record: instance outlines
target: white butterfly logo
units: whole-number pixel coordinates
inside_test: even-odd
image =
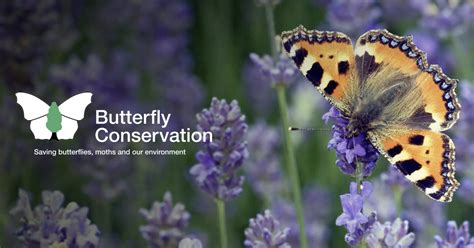
[[[83,119],[86,107],[91,103],[92,93],[87,92],[78,94],[68,99],[59,106],[54,102],[50,105],[30,94],[22,92],[16,92],[17,102],[23,109],[25,119],[31,121],[30,126],[35,138],[43,140],[57,139],[61,140],[66,139],[73,139],[74,135],[78,128],[77,122]]]

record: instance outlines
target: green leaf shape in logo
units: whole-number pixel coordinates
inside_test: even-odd
[[[61,114],[57,105],[56,102],[52,102],[52,103],[48,111],[47,117],[47,121],[46,125],[49,130],[54,133],[59,131],[60,129],[61,131],[62,125],[61,127],[62,118]]]

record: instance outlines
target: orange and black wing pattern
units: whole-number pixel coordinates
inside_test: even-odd
[[[350,38],[343,33],[326,31],[306,30],[302,25],[295,29],[281,34],[283,48],[306,78],[312,83],[323,96],[342,111],[347,112],[348,108],[343,101],[345,96],[344,93],[348,86],[354,65],[354,53],[352,44]]]
[[[455,154],[454,144],[448,136],[439,132],[450,128],[459,118],[460,108],[455,91],[457,81],[446,76],[438,65],[428,65],[425,53],[416,47],[411,36],[397,36],[385,30],[370,30],[359,38],[355,48],[355,58],[358,74],[363,80],[378,72],[379,66],[385,66],[392,70],[411,77],[415,80],[414,84],[422,99],[422,104],[406,122],[395,125],[388,125],[384,133],[369,133],[373,144],[411,181],[415,184],[430,197],[435,200],[448,202],[452,200],[452,195],[459,185],[454,176],[455,172],[454,158]]]
[[[431,198],[438,201],[448,202],[452,200],[453,194],[460,185],[454,176],[455,172],[454,158],[455,160],[455,150],[453,142],[447,135],[429,130],[424,130],[420,129],[402,134],[383,138],[380,143],[384,154],[391,163],[395,166],[411,181]]]
[[[421,95],[424,105],[411,119],[411,123],[420,128],[425,128],[437,131],[443,131],[449,129],[459,119],[460,109],[460,105],[457,99],[455,91],[457,80],[452,79],[443,73],[442,69],[437,65],[429,65],[425,53],[416,47],[411,36],[398,36],[391,33],[386,30],[371,30],[362,35],[357,41],[355,49],[355,58],[357,65],[358,72],[361,77],[368,77],[372,73],[376,71],[378,66],[382,64],[400,72],[401,73],[415,77],[416,84],[420,89]]]

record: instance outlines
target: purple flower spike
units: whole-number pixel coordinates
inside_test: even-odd
[[[287,242],[287,237],[290,230],[289,228],[283,228],[280,224],[271,214],[269,210],[265,210],[264,215],[258,214],[256,219],[250,219],[249,223],[249,227],[245,231],[246,239],[244,243],[245,247],[250,248],[292,248]]]
[[[357,162],[362,163],[363,167],[362,173],[364,177],[370,176],[375,167],[379,154],[375,147],[370,142],[367,138],[367,133],[362,133],[355,137],[347,138],[348,134],[346,127],[349,121],[333,106],[322,118],[327,123],[331,118],[335,120],[335,123],[332,128],[333,136],[328,144],[328,148],[336,150],[336,155],[337,157],[336,164],[344,174],[355,176]]]
[[[474,203],[472,196],[472,192],[474,192],[474,174],[473,169],[474,159],[472,155],[474,152],[474,142],[471,141],[474,139],[474,130],[471,125],[474,121],[474,111],[464,111],[457,123],[456,127],[453,131],[453,135],[451,136],[456,146],[456,167],[464,177],[461,183],[461,186],[459,192],[459,196],[467,202]],[[460,82],[460,103],[463,108],[467,110],[470,110],[474,108],[474,84],[465,80]]]
[[[462,225],[458,228],[455,221],[449,221],[447,224],[446,238],[444,239],[437,235],[435,237],[436,244],[438,248],[474,248],[474,238],[470,236],[469,227],[469,221],[464,221]]]
[[[315,185],[308,185],[303,190],[303,196],[302,194],[305,223],[305,229],[308,242],[313,247],[328,247],[327,243],[329,231],[326,224],[327,218],[329,216],[329,212],[331,208],[329,193],[324,190],[320,187]],[[281,225],[290,228],[287,238],[287,241],[291,247],[301,247],[299,237],[299,227],[293,203],[287,199],[281,198],[277,198],[271,205],[271,211],[278,219]],[[326,206],[316,211],[313,210],[315,203],[319,206]]]
[[[390,166],[387,171],[382,173],[380,177],[383,183],[390,187],[399,187],[402,189],[404,189],[411,185],[411,184],[399,170],[394,166]]]
[[[409,225],[408,221],[403,221],[398,218],[392,223],[388,222],[382,224],[378,221],[374,223],[366,237],[366,241],[369,248],[377,248],[381,247],[388,248],[409,248],[414,243],[415,239],[415,234],[411,232],[408,234]]]
[[[437,64],[440,65],[445,73],[450,72],[455,67],[456,63],[456,59],[450,51],[445,51],[442,47],[441,39],[436,35],[436,33],[424,30],[416,30],[412,32],[407,32],[413,35],[413,39],[415,44],[422,50],[426,53],[428,57],[428,61],[433,64]]]
[[[474,163],[474,160],[472,156],[474,152],[474,142],[471,141],[474,139],[474,131],[472,128],[472,124],[474,121],[474,112],[470,111],[464,111],[457,123],[456,127],[453,131],[454,133],[453,140],[456,145],[456,167],[463,173],[469,177],[474,178],[474,174],[472,169],[470,165]],[[460,87],[460,103],[464,109],[468,109],[469,110],[474,108],[474,85],[471,81],[464,80],[459,83]]]
[[[192,238],[184,238],[184,239],[180,241],[179,246],[178,248],[201,248],[203,247],[201,242],[200,241],[200,240]]]
[[[459,190],[459,194],[458,195],[466,202],[472,204],[474,204],[474,200],[472,196],[474,195],[474,180],[469,178],[463,178],[461,181],[461,186]]]
[[[298,69],[293,62],[289,58],[286,54],[280,54],[276,61],[271,56],[267,55],[260,56],[253,53],[249,55],[252,62],[261,70],[262,74],[262,78],[268,83],[272,85],[282,83],[287,85],[291,85],[296,79],[299,76]]]
[[[33,209],[31,207],[30,200],[26,191],[19,189],[19,198],[16,206],[9,212],[13,215],[19,218],[21,225],[16,234],[26,247],[59,247],[82,248],[97,248],[99,245],[99,231],[96,225],[91,224],[91,221],[87,218],[88,208],[84,207],[80,207],[74,202],[69,203],[66,207],[63,207],[64,199],[64,195],[58,191],[42,191],[42,203]]]
[[[237,171],[242,165],[244,161],[248,156],[247,145],[245,138],[248,126],[245,121],[245,116],[241,114],[240,108],[237,101],[233,101],[229,104],[224,100],[220,100],[213,98],[209,109],[205,109],[200,113],[197,114],[197,130],[202,131],[209,131],[213,133],[212,141],[207,141],[196,155],[196,157],[199,163],[192,167],[190,172],[195,178],[200,188],[216,199],[227,201],[233,199],[241,193],[244,177],[237,175]]]
[[[18,0],[0,1],[0,37],[2,37],[0,44],[0,57],[2,58],[0,62],[1,76],[7,85],[11,84],[15,88],[21,86],[23,87],[18,89],[25,90],[24,85],[32,86],[33,81],[37,79],[42,70],[47,59],[52,50],[59,51],[64,51],[70,48],[78,34],[72,29],[71,20],[67,14],[68,10],[62,2],[57,0],[38,0],[32,1]]]
[[[430,0],[424,4],[416,4],[422,15],[422,25],[436,33],[441,37],[445,37],[451,35],[455,36],[463,33],[473,28],[472,19],[473,19],[474,5],[471,1],[461,1],[439,0]],[[419,3],[424,1],[415,1]]]
[[[247,164],[244,168],[249,179],[248,180],[254,191],[264,198],[271,199],[285,190],[285,179],[282,173],[277,151],[280,141],[279,132],[273,127],[268,126],[266,123],[260,121],[249,128],[248,135],[248,140],[249,158]]]
[[[356,232],[358,225],[368,223],[368,218],[362,212],[363,200],[361,196],[359,195],[346,194],[341,196],[340,197],[343,208],[343,212],[336,220],[336,225],[340,226],[344,225],[350,233]]]
[[[135,101],[139,82],[137,74],[129,70],[129,66],[126,62],[128,59],[125,53],[117,53],[109,61],[105,61],[95,54],[89,54],[83,62],[78,57],[72,57],[66,64],[60,65],[54,65],[50,70],[49,80],[54,84],[62,88],[66,93],[70,95],[85,91],[98,92],[104,92],[94,98],[94,103],[103,106],[109,106],[110,102],[118,104],[121,102],[126,102],[130,104]]]
[[[331,28],[346,33],[355,38],[362,33],[373,27],[376,21],[381,16],[381,10],[377,8],[374,0],[335,0],[330,2],[328,9],[328,13],[327,18]]]
[[[147,225],[140,226],[140,231],[143,237],[148,243],[148,247],[177,247],[179,242],[184,236],[184,230],[187,226],[191,215],[185,210],[185,206],[180,203],[173,205],[172,196],[170,192],[166,192],[164,196],[163,202],[154,202],[152,207],[150,210],[144,209],[140,209],[140,213],[147,220]]]
[[[336,220],[336,226],[345,226],[348,231],[345,237],[345,241],[351,246],[355,246],[360,243],[360,242],[366,233],[376,220],[376,216],[375,211],[368,216],[367,216],[362,212],[364,201],[368,198],[371,193],[373,189],[372,185],[368,182],[363,182],[359,193],[358,194],[357,184],[352,182],[350,186],[350,194],[345,194],[340,196],[343,212]]]

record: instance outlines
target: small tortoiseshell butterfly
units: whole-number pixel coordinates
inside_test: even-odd
[[[331,104],[337,108],[349,119],[348,132],[353,135],[365,132],[373,145],[411,181],[434,200],[449,202],[459,185],[454,176],[455,172],[454,159],[454,145],[450,137],[440,132],[451,128],[459,118],[460,108],[455,92],[457,81],[446,76],[438,65],[428,65],[425,53],[416,47],[411,36],[397,36],[385,30],[372,30],[365,33],[358,39],[354,49],[349,37],[343,33],[326,31],[306,30],[302,25],[293,30],[281,33],[283,47],[303,74]]]

